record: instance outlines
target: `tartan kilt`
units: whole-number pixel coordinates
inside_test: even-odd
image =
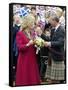
[[[45,74],[45,78],[48,78],[52,80],[64,80],[65,78],[65,68],[64,61],[58,61],[60,62],[52,60],[51,61],[51,65],[47,65],[46,73]]]

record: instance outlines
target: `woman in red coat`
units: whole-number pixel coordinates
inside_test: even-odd
[[[18,60],[17,64],[16,79],[16,86],[25,85],[35,85],[40,84],[40,76],[38,67],[36,53],[35,48],[33,44],[33,40],[32,42],[31,37],[30,31],[33,27],[35,19],[32,15],[29,15],[23,19],[23,23],[22,24],[23,30],[19,31],[17,34],[16,39],[17,45],[19,52]]]

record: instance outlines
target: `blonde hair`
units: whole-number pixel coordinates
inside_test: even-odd
[[[25,29],[29,27],[29,25],[33,25],[35,21],[35,17],[31,14],[29,14],[29,15],[22,18],[22,25],[21,23],[22,29]]]
[[[61,18],[63,11],[61,8],[57,7],[56,10],[56,14],[59,18],[60,16]]]

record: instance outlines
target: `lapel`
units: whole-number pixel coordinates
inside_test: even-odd
[[[53,31],[52,37],[51,40],[56,40],[58,36],[58,32],[60,28],[60,25],[55,32],[55,28]]]

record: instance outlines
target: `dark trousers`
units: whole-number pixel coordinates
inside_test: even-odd
[[[43,80],[46,72],[47,64],[47,59],[48,57],[47,56],[43,57],[42,55],[41,60],[41,66],[40,71],[41,79]]]
[[[15,56],[13,53],[13,80],[15,80],[17,67],[17,62],[18,56]],[[15,68],[14,69],[14,67],[15,67]]]

